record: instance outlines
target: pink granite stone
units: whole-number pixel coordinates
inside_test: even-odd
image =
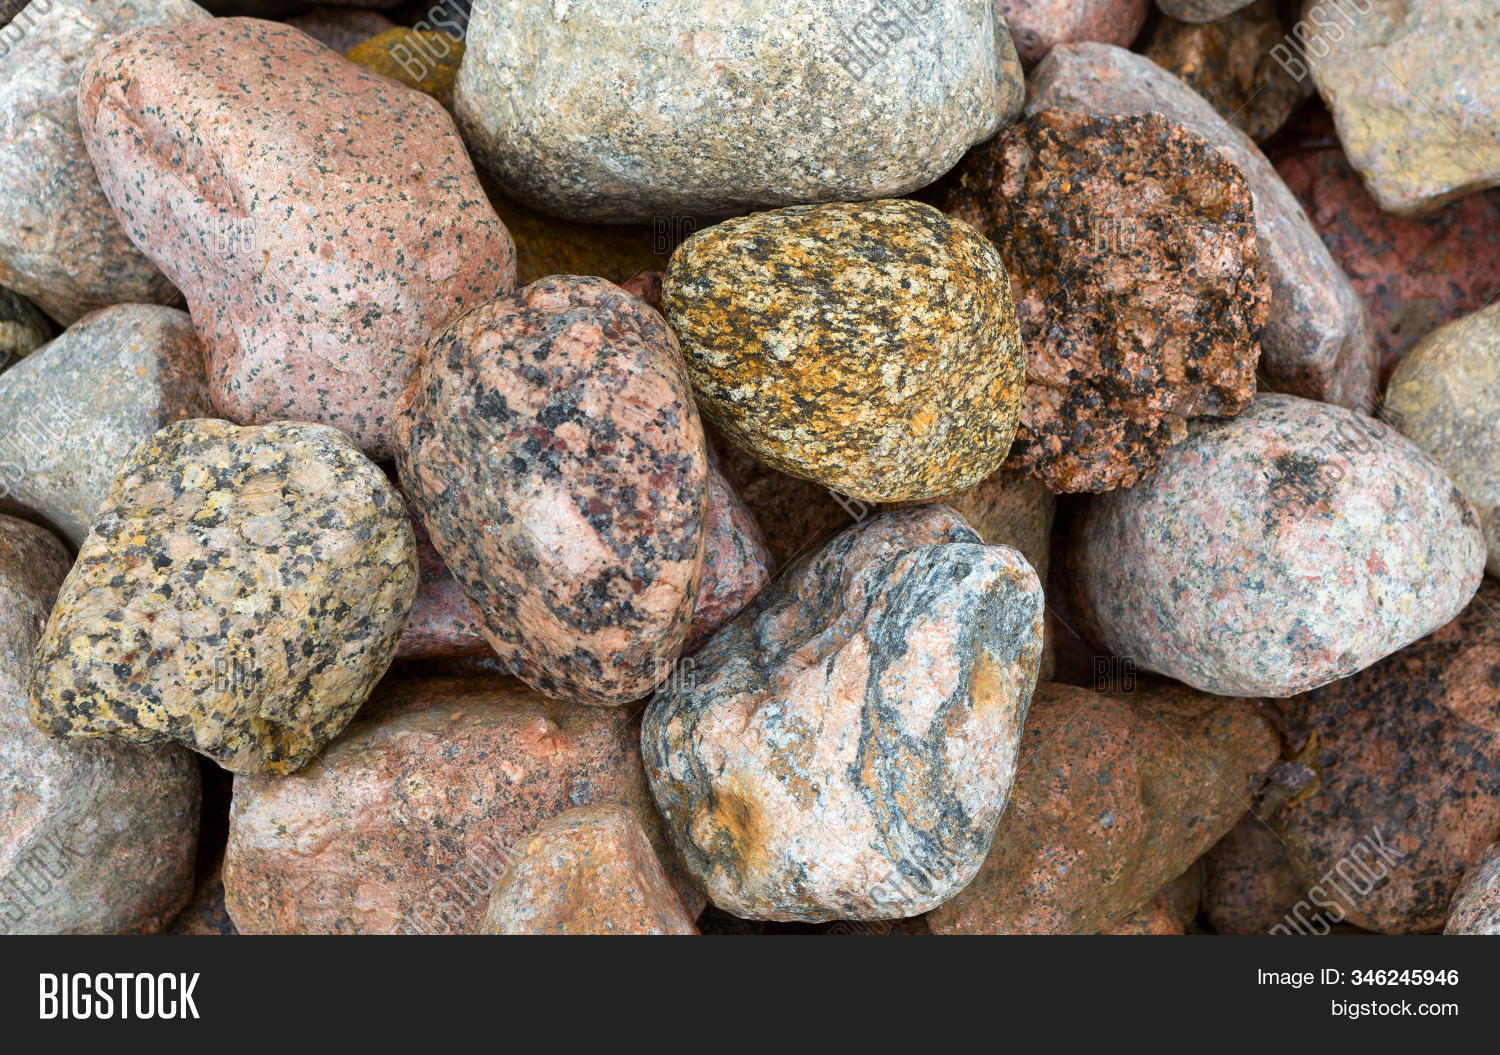
[[[1083,41],[1093,41],[1128,47],[1142,28],[1150,8],[1150,0],[997,0],[996,9],[1009,28],[1022,63],[1029,68],[1042,59],[1056,44]]]
[[[396,661],[493,656],[493,651],[457,580],[449,572],[419,516],[413,515],[412,519],[419,573],[419,583],[415,599],[396,653]]]
[[[729,483],[717,465],[711,462],[708,477],[704,561],[701,587],[683,652],[694,651],[751,600],[771,578],[772,558],[764,536],[754,516]]]
[[[219,413],[243,425],[291,418],[336,426],[374,458],[391,454],[392,408],[414,368],[422,340],[456,316],[512,288],[515,248],[487,200],[451,119],[433,99],[355,66],[289,25],[235,18],[127,32],[96,52],[81,76],[78,105],[83,135],[106,194],[131,236],[182,290],[209,354],[210,390]]]
[[[698,595],[703,557],[708,463],[705,442],[675,338],[659,315],[616,286],[600,278],[553,276],[471,312],[435,335],[397,411],[398,471],[438,549],[476,610],[491,644],[517,677],[543,692],[604,706],[642,698],[667,675],[684,642]]]

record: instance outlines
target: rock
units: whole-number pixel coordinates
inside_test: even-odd
[[[396,660],[425,660],[438,658],[491,657],[495,654],[459,583],[448,569],[421,520],[414,512],[411,517],[419,579],[416,594],[396,652]]]
[[[49,319],[26,299],[11,290],[0,288],[0,371],[7,369],[54,337],[55,330]]]
[[[1043,480],[1053,491],[1098,491],[1135,484],[1154,469],[1163,452],[1185,436],[1188,416],[1232,416],[1249,403],[1270,294],[1260,262],[1250,195],[1238,170],[1191,132],[1157,115],[1098,118],[1074,113],[1040,111],[969,156],[944,208],[993,239],[1015,281],[1016,309],[1026,350],[1026,393],[1010,463]]]
[[[377,11],[337,6],[315,6],[302,14],[286,19],[287,23],[297,28],[340,55],[345,55],[357,45],[396,27],[391,19]]]
[[[452,122],[435,102],[345,61],[292,27],[249,19],[217,19],[206,23],[134,31],[95,52],[80,83],[78,106],[85,138],[106,193],[135,239],[183,291],[208,352],[211,393],[221,415],[248,425],[288,418],[336,426],[374,458],[391,456],[392,407],[414,368],[422,341],[457,315],[512,288],[514,247],[478,183]]]
[[[1283,46],[1291,28],[1280,17],[1275,0],[1257,0],[1238,10],[1213,21],[1198,23],[1162,19],[1143,53],[1160,67],[1176,75],[1213,105],[1221,117],[1246,133],[1254,142],[1263,143],[1282,127],[1295,109],[1316,92],[1309,77],[1297,77],[1277,60],[1278,46]]]
[[[1387,425],[1344,409],[1287,396],[1262,396],[1241,416],[1228,422],[1202,422],[1164,457],[1156,474],[1139,487],[1103,495],[1089,506],[1069,561],[1077,611],[1089,634],[1106,652],[1209,692],[1230,695],[1290,696],[1356,672],[1452,619],[1469,602],[1483,573],[1483,538],[1473,509],[1438,466]]]
[[[820,539],[831,536],[877,511],[876,504],[857,500],[809,481],[790,476],[769,467],[725,440],[709,426],[706,430],[726,479],[745,504],[761,527],[771,556],[771,575],[817,545]]]
[[[1291,61],[1310,69],[1318,89],[1335,120],[1344,150],[1383,209],[1403,216],[1423,213],[1477,190],[1500,184],[1500,112],[1492,102],[1500,93],[1500,70],[1492,59],[1500,40],[1500,13],[1491,0],[1412,0],[1398,5],[1370,5],[1357,17],[1332,21],[1344,34],[1334,47],[1319,38],[1296,49]]]
[[[1199,23],[1208,22],[1224,18],[1252,4],[1255,0],[1157,0],[1157,5],[1168,17],[1190,23]]]
[[[0,934],[153,932],[170,920],[190,897],[198,829],[199,772],[192,755],[166,744],[150,749],[101,743],[61,744],[41,736],[26,719],[26,685],[34,649],[70,562],[62,542],[31,524],[0,515]]]
[[[1171,683],[1142,681],[1135,693],[1108,694],[1052,683],[1038,686],[1020,745],[1022,764],[988,857],[974,882],[927,916],[933,933],[1098,933],[1136,911],[1231,828],[1248,807],[1255,776],[1279,756],[1278,738],[1250,701],[1208,697]]]
[[[165,933],[181,935],[204,935],[233,936],[239,934],[227,910],[222,872],[223,866],[221,858],[208,874],[200,879],[188,904],[166,928]]]
[[[663,297],[664,271],[656,270],[641,271],[620,285],[624,289],[660,313],[665,314],[665,303]]]
[[[479,930],[489,934],[618,934],[689,935],[698,933],[668,881],[645,832],[628,809],[612,804],[571,810],[543,824],[515,848],[509,864],[490,897]]]
[[[523,838],[539,825],[574,807],[615,803],[627,806],[652,838],[691,917],[704,903],[681,878],[666,849],[641,768],[637,728],[619,712],[549,700],[509,680],[492,677],[460,679],[388,679],[350,727],[315,762],[291,777],[254,776],[237,778],[225,872],[228,908],[238,928],[245,933],[471,933],[477,931],[490,893]]]
[[[1197,916],[1203,881],[1202,863],[1196,862],[1181,875],[1168,883],[1145,905],[1104,929],[1101,933],[1115,935],[1183,935]]]
[[[7,74],[0,86],[0,218],[0,283],[30,299],[65,326],[92,310],[120,302],[170,303],[177,296],[172,284],[130,240],[103,194],[79,130],[76,95],[83,64],[94,49],[118,35],[145,25],[193,23],[210,16],[190,0],[37,0],[23,7],[10,23],[6,39]]]
[[[442,32],[407,28],[403,26],[390,29],[347,50],[347,58],[352,62],[433,97],[447,110],[452,111],[454,86],[464,51],[464,40]]]
[[[1441,930],[1465,870],[1500,834],[1500,696],[1495,687],[1500,635],[1500,582],[1486,578],[1473,601],[1456,620],[1359,674],[1281,704],[1284,715],[1315,734],[1321,789],[1277,813],[1274,823],[1305,891],[1316,889],[1326,904],[1339,906],[1334,918],[1386,934]]]
[[[648,705],[642,729],[643,754],[653,794],[689,872],[715,905],[744,918],[811,921],[901,918],[932,909],[966,885],[982,861],[1015,772],[1016,748],[1040,658],[1042,595],[1036,575],[1014,549],[985,546],[954,512],[941,506],[883,513],[843,533],[784,572],[694,656],[694,677],[662,687]]]
[[[1474,504],[1483,525],[1487,551],[1486,569],[1492,576],[1500,576],[1500,305],[1495,305],[1438,329],[1412,348],[1396,368],[1386,395],[1385,410],[1391,422],[1448,474],[1461,492]]]
[[[302,766],[345,726],[390,664],[415,591],[417,575],[411,531],[400,496],[343,435],[325,426],[290,423],[241,428],[222,421],[201,419],[172,424],[138,446],[125,461],[83,545],[37,650],[30,700],[31,720],[53,738],[181,742],[237,773],[288,773]]]
[[[1445,934],[1500,935],[1500,842],[1488,848],[1469,871],[1453,898],[1451,914],[1445,929]]]
[[[771,555],[756,520],[711,459],[707,479],[704,558],[701,586],[684,647],[684,652],[694,651],[750,601],[768,582],[772,573]]]
[[[16,501],[49,519],[75,547],[81,544],[107,496],[118,469],[137,445],[171,422],[212,415],[203,364],[203,351],[187,313],[166,306],[118,305],[90,313],[57,338],[0,377],[0,439],[0,486]]]
[[[1031,77],[1026,113],[1057,109],[1100,115],[1156,113],[1185,127],[1210,143],[1242,172],[1252,195],[1262,261],[1273,290],[1259,367],[1261,387],[1353,407],[1368,406],[1372,399],[1375,355],[1367,316],[1357,294],[1308,221],[1297,200],[1251,140],[1224,121],[1213,107],[1180,81],[1144,57],[1107,44],[1074,44],[1057,46]]]
[[[1014,40],[1021,62],[1029,68],[1039,62],[1056,44],[1079,41],[1097,41],[1127,47],[1133,42],[1145,21],[1150,8],[1149,0],[996,0],[997,13],[1002,15]]]
[[[998,467],[1010,446],[1019,408],[1024,359],[1006,271],[993,246],[976,231],[922,204],[905,200],[796,207],[727,221],[691,236],[672,256],[663,289],[669,319],[681,342],[700,410],[725,436],[771,466],[868,501],[930,498],[975,485]]]
[[[1288,862],[1283,842],[1268,823],[1248,813],[1245,818],[1218,842],[1204,857],[1205,873],[1201,907],[1204,918],[1217,934],[1270,934],[1309,891]]]
[[[463,587],[493,647],[512,673],[545,694],[610,706],[642,698],[661,680],[680,651],[698,595],[703,557],[707,462],[703,436],[675,338],[658,314],[603,279],[560,276],[546,279],[481,307],[434,335],[424,351],[422,365],[397,410],[399,473],[447,565]]]
[[[918,19],[905,9],[876,12],[854,0],[809,5],[795,0],[759,0],[729,8],[696,0],[668,0],[635,8],[628,19],[605,7],[556,5],[550,0],[494,0],[473,9],[455,98],[459,123],[475,156],[497,181],[528,205],[571,219],[613,223],[647,223],[662,217],[719,217],[801,203],[899,197],[928,184],[953,167],[968,147],[991,136],[1019,107],[1024,89],[1013,47],[989,0],[934,5]]]
[[[1334,140],[1319,149],[1307,147],[1278,154],[1274,159],[1280,175],[1305,207],[1309,218],[1367,306],[1379,350],[1379,379],[1382,387],[1402,354],[1421,338],[1446,323],[1484,307],[1500,284],[1500,191],[1472,195],[1420,218],[1403,218],[1381,211]]]

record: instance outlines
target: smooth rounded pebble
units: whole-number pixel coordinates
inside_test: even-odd
[[[1006,270],[996,249],[977,231],[922,204],[905,200],[795,207],[726,221],[692,235],[672,256],[662,290],[669,320],[682,345],[699,408],[725,436],[771,466],[858,499],[884,501],[934,497],[973,486],[999,467],[1009,449],[1020,407],[1024,357]]]
[[[996,0],[996,12],[1002,16],[1013,38],[1020,60],[1028,68],[1036,64],[1057,44],[1078,41],[1098,41],[1129,48],[1145,22],[1151,7],[1150,0]]]
[[[513,288],[515,248],[480,185],[451,119],[433,99],[352,64],[289,25],[226,17],[188,26],[134,30],[97,50],[80,76],[78,108],[86,143],[105,192],[133,238],[182,290],[208,352],[211,395],[220,415],[246,425],[288,419],[331,425],[346,433],[372,458],[391,457],[393,410],[427,337],[459,314]]]
[[[1069,561],[1078,612],[1092,638],[1107,651],[1211,693],[1287,697],[1352,674],[1451,620],[1469,603],[1484,571],[1483,537],[1473,508],[1434,462],[1384,423],[1332,405],[1275,395],[1258,397],[1248,411],[1229,421],[1196,423],[1188,439],[1170,450],[1153,476],[1136,488],[1107,493],[1089,505]]]
[[[237,773],[295,771],[342,730],[390,664],[415,593],[417,575],[412,534],[400,495],[342,434],[325,426],[291,423],[241,428],[219,420],[196,419],[170,425],[136,448],[124,464],[77,557],[40,644],[31,685],[30,713],[33,724],[53,738],[108,738],[137,743],[177,740]]]
[[[957,514],[942,506],[882,513],[842,533],[783,573],[696,654],[687,676],[664,684],[647,707],[641,733],[646,768],[657,804],[690,873],[715,905],[742,918],[809,921],[901,918],[927,911],[962,889],[982,863],[1016,770],[1017,746],[1041,656],[1043,600],[1036,574],[1014,549],[984,546]]]

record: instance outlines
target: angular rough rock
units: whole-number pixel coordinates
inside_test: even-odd
[[[1457,619],[1363,672],[1280,705],[1289,720],[1316,733],[1321,789],[1283,809],[1273,820],[1304,889],[1321,886],[1324,899],[1337,904],[1348,921],[1365,929],[1389,933],[1429,932],[1441,929],[1466,868],[1500,837],[1500,693],[1495,689],[1500,658],[1500,582],[1487,577],[1473,601]]]
[[[83,133],[106,193],[134,238],[183,291],[208,352],[211,393],[221,415],[242,423],[301,419],[338,427],[374,458],[391,456],[392,407],[408,380],[423,340],[457,315],[512,288],[514,251],[509,236],[490,207],[449,117],[429,98],[347,62],[293,27],[251,19],[220,19],[186,26],[137,30],[97,50],[82,76],[77,99]]]
[[[447,110],[452,111],[454,87],[464,52],[464,41],[443,32],[414,29],[402,26],[390,29],[349,49],[346,56],[348,60],[433,97]]]
[[[400,496],[342,434],[325,426],[290,423],[245,428],[202,418],[170,425],[136,448],[125,462],[81,549],[37,650],[29,707],[33,724],[53,738],[182,742],[235,772],[291,772],[304,764],[348,722],[390,664],[417,585],[412,534]]]
[[[715,905],[740,917],[805,921],[877,919],[916,915],[939,904],[965,885],[983,860],[1015,772],[1016,749],[1041,654],[1042,594],[1036,575],[1014,549],[985,546],[951,509],[928,506],[884,513],[848,530],[783,573],[694,657],[696,677],[660,689],[646,709],[641,742],[654,795],[688,870]]]
[[[694,651],[748,603],[768,582],[772,573],[771,556],[757,521],[711,458],[707,482],[704,561],[700,591],[684,645],[684,653]]]
[[[1036,113],[969,156],[944,208],[993,239],[1012,277],[1026,356],[1026,394],[1010,462],[1058,491],[1099,491],[1134,484],[1153,470],[1163,451],[1184,437],[1187,417],[1234,415],[1250,402],[1270,293],[1260,262],[1250,195],[1240,171],[1190,132],[1157,115],[1104,118],[1061,112]]]
[[[1267,934],[1288,918],[1288,914],[1310,891],[1287,861],[1285,844],[1268,823],[1248,813],[1245,818],[1220,840],[1204,857],[1205,873],[1201,907],[1204,918],[1217,934]]]
[[[1334,406],[1291,397],[1261,395],[1247,412],[1227,422],[1196,423],[1190,437],[1167,453],[1155,475],[1137,488],[1108,493],[1089,505],[1069,561],[1078,617],[1104,651],[1211,693],[1287,696],[1348,676],[1449,621],[1468,604],[1484,572],[1484,541],[1474,509],[1435,463],[1383,422]]]
[[[1366,304],[1379,350],[1379,381],[1382,388],[1399,358],[1418,340],[1447,322],[1483,308],[1500,286],[1500,191],[1472,195],[1421,218],[1400,218],[1383,211],[1369,193],[1333,137],[1330,120],[1325,133],[1321,122],[1306,130],[1306,136],[1322,146],[1302,145],[1274,156],[1279,174],[1301,201],[1314,226]]]
[[[606,6],[556,4],[551,0],[493,0],[473,10],[455,106],[470,149],[498,182],[527,204],[566,218],[607,223],[648,223],[662,217],[717,217],[807,202],[897,197],[918,189],[950,170],[970,145],[990,137],[1019,106],[1024,90],[1014,48],[990,0],[966,0],[931,6],[920,20],[881,15],[859,0],[758,0],[730,7],[689,0],[667,0],[633,8],[628,19]]]
[[[137,445],[173,421],[212,416],[200,343],[187,313],[168,307],[131,304],[109,307],[90,314],[0,378],[0,478],[0,487],[15,501],[49,519],[75,547],[82,543],[122,463]]]
[[[1485,530],[1488,574],[1500,577],[1500,305],[1495,305],[1442,327],[1414,346],[1398,364],[1385,397],[1385,416],[1448,474],[1460,491],[1474,504]]]
[[[1285,46],[1290,27],[1284,23],[1277,9],[1277,0],[1256,0],[1237,11],[1213,21],[1198,24],[1166,18],[1157,25],[1143,53],[1158,65],[1176,75],[1213,105],[1222,117],[1260,144],[1281,128],[1296,107],[1316,92],[1310,78],[1297,76],[1277,59],[1279,46]]]
[[[421,520],[413,511],[411,518],[419,578],[416,594],[397,648],[396,660],[405,660],[470,657],[492,657],[494,653],[459,583],[448,569]]]
[[[1360,299],[1276,171],[1247,136],[1227,124],[1207,100],[1143,56],[1104,44],[1075,44],[1056,47],[1030,78],[1027,114],[1054,108],[1100,115],[1157,113],[1188,128],[1215,147],[1242,172],[1252,195],[1262,260],[1273,291],[1259,368],[1262,387],[1353,407],[1367,407],[1372,399],[1375,354],[1367,316]]]
[[[357,45],[397,26],[390,18],[376,11],[334,6],[316,6],[301,14],[284,20],[289,24],[301,30],[338,54],[345,55]]]
[[[628,809],[614,804],[573,809],[542,825],[514,849],[508,867],[491,895],[478,930],[487,934],[689,935],[698,933],[669,882],[646,834]]]
[[[27,719],[25,703],[29,668],[44,623],[70,564],[64,545],[39,527],[0,515],[0,934],[153,932],[170,920],[190,897],[199,818],[199,769],[191,754],[171,744],[148,748],[109,744],[59,744],[40,735]]]
[[[1104,929],[1101,933],[1115,935],[1184,935],[1189,924],[1197,917],[1203,882],[1203,870],[1200,859],[1184,873],[1168,883],[1147,903]]]
[[[1444,934],[1500,935],[1500,842],[1489,847],[1470,870],[1453,898],[1450,915]]]
[[[1169,17],[1191,23],[1207,22],[1223,18],[1251,4],[1255,0],[1157,0],[1157,6]]]
[[[1500,11],[1492,0],[1408,0],[1398,4],[1367,4],[1360,16],[1338,23],[1347,33],[1336,45],[1298,49],[1335,121],[1344,150],[1383,209],[1402,215],[1420,214],[1479,189],[1500,185],[1500,66],[1493,60],[1500,43]]]
[[[474,311],[433,336],[397,413],[399,475],[449,569],[460,582],[498,655],[515,675],[547,695],[614,706],[646,695],[661,680],[680,651],[698,595],[703,557],[707,469],[706,447],[675,337],[658,314],[603,279],[560,276],[542,280]]]
[[[1028,68],[1036,64],[1057,44],[1079,41],[1096,41],[1127,47],[1133,42],[1145,21],[1151,6],[1149,0],[996,0],[997,13],[1002,15],[1013,39],[1021,62]]]
[[[934,933],[1098,933],[1136,911],[1231,828],[1248,807],[1256,775],[1279,757],[1278,738],[1250,701],[1208,697],[1172,683],[1143,681],[1135,693],[1110,695],[1053,683],[1038,686],[1021,742],[1022,764],[987,858],[975,881],[927,916]]]
[[[889,501],[932,497],[973,486],[997,468],[1009,449],[1019,411],[1024,357],[1006,270],[993,246],[967,224],[955,222],[928,206],[905,200],[796,207],[729,220],[691,236],[672,256],[662,291],[669,319],[681,342],[701,411],[725,436],[775,468],[816,481],[860,500]]]
[[[701,910],[704,899],[683,881],[669,852],[641,769],[638,729],[618,712],[546,699],[508,679],[489,677],[458,679],[388,679],[350,727],[314,763],[289,778],[258,776],[236,779],[225,873],[228,907],[238,928],[245,933],[471,933],[477,930],[488,897],[521,839],[543,823],[574,807],[618,802],[628,807],[650,836],[691,917]]]
[[[80,131],[76,94],[84,63],[94,49],[118,35],[137,27],[156,24],[178,25],[210,18],[207,12],[188,0],[36,0],[17,13],[6,36],[6,75],[0,83],[0,218],[0,282],[26,296],[65,326],[92,310],[121,302],[170,303],[177,295],[171,283],[130,239],[102,191]]]
[[[0,371],[4,371],[51,339],[56,331],[50,320],[28,300],[11,290],[0,288]]]

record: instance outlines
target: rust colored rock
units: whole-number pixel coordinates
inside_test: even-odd
[[[454,86],[464,52],[464,41],[440,31],[413,29],[401,25],[385,31],[348,49],[346,59],[432,97],[447,110],[452,111]]]
[[[1253,815],[1247,815],[1204,856],[1205,875],[1201,908],[1206,921],[1217,934],[1269,934],[1308,893],[1308,889],[1290,865],[1281,839],[1267,823]]]
[[[937,505],[882,513],[844,532],[785,571],[693,657],[695,676],[663,687],[650,701],[642,725],[642,747],[654,796],[689,871],[716,906],[745,918],[808,922],[906,917],[931,909],[964,886],[983,859],[1015,773],[1016,748],[1040,658],[1042,597],[1037,576],[1014,549],[984,546],[955,512]]]
[[[1203,881],[1202,863],[1196,862],[1180,876],[1169,882],[1146,904],[1103,930],[1103,934],[1128,935],[1181,936],[1197,916]]]
[[[41,735],[27,719],[26,692],[32,658],[50,609],[71,563],[63,543],[39,527],[0,515],[0,934],[155,932],[171,919],[191,896],[199,819],[200,783],[198,766],[191,754],[172,744],[148,748],[106,743],[62,744]]]
[[[340,55],[346,55],[350,48],[397,26],[390,18],[376,11],[338,6],[316,6],[301,14],[284,20],[289,24],[297,28]]]
[[[1490,846],[1475,863],[1454,895],[1450,916],[1445,929],[1445,934],[1500,935],[1500,842]]]
[[[996,9],[1008,26],[1021,62],[1028,68],[1036,64],[1057,44],[1078,41],[1096,41],[1127,47],[1133,42],[1145,21],[1150,8],[1150,0],[996,0]]]
[[[1031,77],[1026,113],[1058,109],[1101,115],[1157,113],[1200,135],[1242,172],[1251,192],[1262,261],[1273,290],[1259,367],[1260,387],[1351,407],[1370,407],[1373,397],[1375,353],[1368,317],[1358,296],[1306,217],[1297,200],[1253,142],[1238,129],[1228,126],[1213,106],[1177,78],[1143,56],[1103,44],[1074,44],[1057,46]]]
[[[1279,757],[1279,739],[1250,701],[1209,696],[1169,682],[1142,681],[1134,694],[1107,695],[1052,682],[1038,687],[1026,725],[1015,786],[985,863],[971,884],[927,917],[934,933],[1097,933],[1135,912],[1230,829],[1248,809],[1256,776]]]
[[[1293,867],[1306,889],[1317,885],[1350,923],[1388,934],[1441,930],[1464,872],[1486,847],[1500,839],[1500,694],[1495,685],[1500,665],[1500,582],[1486,577],[1470,605],[1454,621],[1360,673],[1280,704],[1290,721],[1316,732],[1321,790],[1285,808],[1273,819]]]
[[[571,810],[544,824],[516,847],[509,865],[492,894],[478,929],[487,934],[689,935],[698,933],[668,881],[648,839],[634,815],[619,805],[606,805]]]
[[[644,697],[665,676],[682,647],[698,595],[702,568],[708,466],[705,442],[675,337],[658,314],[603,279],[559,276],[539,281],[511,296],[492,301],[434,335],[397,413],[399,475],[449,569],[460,582],[496,652],[516,676],[549,695],[609,706]]]
[[[1153,33],[1143,53],[1164,69],[1176,75],[1213,105],[1222,117],[1261,144],[1281,128],[1296,107],[1316,93],[1310,77],[1297,77],[1278,61],[1274,49],[1285,42],[1290,28],[1279,15],[1276,0],[1255,0],[1247,6],[1216,20],[1200,23],[1163,19]]]
[[[509,236],[489,205],[452,121],[436,102],[344,60],[298,30],[280,23],[231,18],[129,32],[95,52],[81,78],[77,102],[85,140],[105,191],[132,237],[183,291],[209,355],[210,389],[219,413],[239,423],[302,420],[337,426],[374,458],[390,457],[394,404],[410,377],[423,341],[446,322],[513,287],[515,254]]]
[[[772,569],[770,552],[754,516],[733,489],[711,458],[707,484],[704,558],[701,587],[684,646],[684,652],[694,651],[748,603],[770,580]]]
[[[411,520],[416,546],[415,551],[419,575],[417,592],[397,649],[396,660],[419,660],[493,656],[494,652],[459,583],[449,571],[420,518],[413,513]]]
[[[1280,153],[1274,158],[1280,175],[1305,207],[1308,217],[1367,305],[1379,351],[1379,376],[1382,387],[1402,354],[1436,328],[1485,306],[1500,285],[1500,191],[1472,195],[1419,218],[1398,217],[1382,210],[1334,140],[1321,148],[1305,147]]]
[[[227,904],[238,929],[247,933],[472,933],[478,929],[487,899],[524,835],[574,806],[624,804],[651,836],[691,917],[704,902],[684,881],[667,850],[641,768],[638,730],[622,713],[547,699],[508,679],[489,677],[387,680],[348,729],[314,762],[289,778],[243,777],[236,780],[225,869]]]
[[[1194,134],[1157,115],[1100,118],[1063,112],[1036,113],[969,156],[944,207],[994,240],[1013,279],[1026,356],[1026,395],[1009,463],[1039,478],[1055,491],[1100,491],[1133,485],[1153,470],[1164,451],[1185,436],[1187,417],[1234,415],[1249,403],[1271,293],[1260,263],[1250,192],[1240,172]]]

